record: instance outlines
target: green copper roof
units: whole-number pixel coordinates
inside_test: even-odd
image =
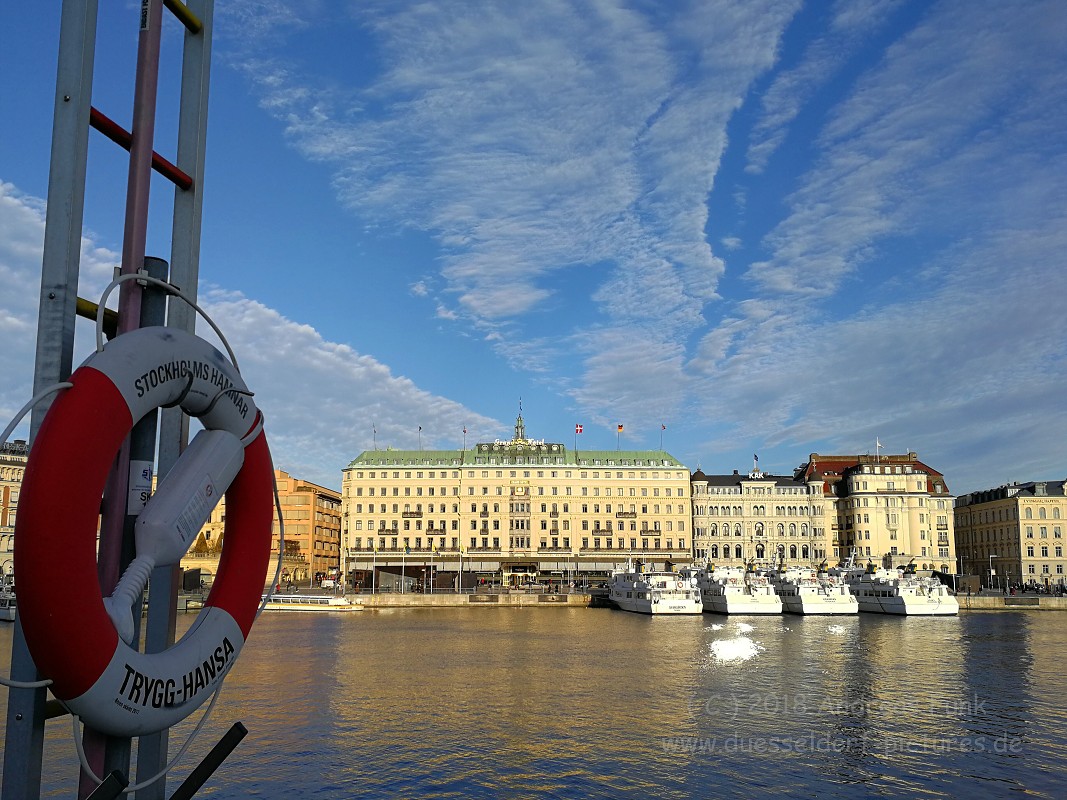
[[[372,450],[363,452],[349,464],[348,468],[395,467],[433,467],[509,465],[549,467],[556,466],[622,468],[628,467],[647,468],[686,468],[684,465],[664,450],[571,450],[560,444],[548,445],[548,449],[525,446],[520,449],[516,443],[500,444],[496,450],[493,443],[488,443],[488,449],[482,449],[482,444],[467,450]]]

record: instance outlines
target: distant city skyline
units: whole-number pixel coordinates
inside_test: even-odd
[[[237,0],[216,6],[199,296],[232,343],[265,417],[277,467],[335,489],[346,464],[373,447],[453,449],[510,435],[520,400],[530,436],[593,449],[665,449],[692,470],[746,472],[755,453],[767,473],[788,474],[812,453],[918,453],[958,495],[1016,481],[1063,480],[1067,403],[1065,291],[1067,124],[1067,7],[1059,2],[696,0],[660,7],[612,1],[601,3],[333,4]],[[0,143],[0,273],[3,277],[0,415],[6,423],[30,396],[51,133],[60,3],[12,17],[0,58],[0,108],[10,122]],[[127,162],[125,152],[91,132],[80,295],[96,299],[120,256]],[[101,5],[92,104],[125,127],[130,122],[138,8],[128,3]],[[170,18],[165,26],[156,150],[173,155],[181,32]],[[154,180],[147,253],[169,255],[170,187]],[[76,363],[88,353],[88,335],[80,335]]]

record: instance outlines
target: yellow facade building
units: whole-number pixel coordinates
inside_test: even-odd
[[[1019,584],[1064,587],[1067,561],[1064,556],[1064,526],[1067,522],[1067,498],[1064,491],[1065,481],[1037,481],[1026,483],[1015,483],[988,490],[975,492],[957,498],[954,511],[956,540],[963,573],[982,576],[982,585],[1003,588]]]
[[[901,566],[913,561],[917,569],[952,574],[956,568],[955,546],[953,534],[953,499],[941,473],[920,461],[915,452],[899,455],[856,455],[852,456],[811,454],[807,463],[797,471],[803,482],[822,480],[827,497],[832,497],[836,514],[830,525],[830,554],[841,561],[854,554],[859,563],[870,561],[885,567]]]
[[[293,476],[284,471],[275,469],[274,474],[283,517],[285,545],[279,582],[301,586],[317,585],[316,576],[332,574],[340,570],[341,505],[339,492]],[[183,569],[199,568],[208,581],[215,574],[223,542],[226,508],[224,496],[214,510],[181,563]],[[270,583],[277,568],[277,556],[280,546],[281,530],[275,513],[273,550],[275,554],[268,566],[265,585]]]
[[[0,580],[10,577],[13,573],[14,530],[21,484],[29,452],[28,446],[24,440],[15,440],[0,445]]]
[[[358,577],[383,572],[427,579],[446,571],[444,581],[501,580],[506,584],[543,583],[601,578],[630,558],[649,564],[686,563],[692,555],[689,469],[664,451],[584,451],[526,436],[524,420],[519,415],[512,439],[478,443],[472,449],[423,451],[377,450],[363,452],[343,470],[341,498],[347,569]]]
[[[692,501],[695,556],[709,563],[738,566],[753,563],[763,567],[798,564],[816,566],[828,557],[830,549],[829,527],[836,519],[834,499],[824,492],[824,480],[817,476],[776,476],[763,473],[754,467],[749,474],[708,475],[698,469],[692,476]]]

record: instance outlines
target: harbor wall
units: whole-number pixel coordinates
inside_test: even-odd
[[[483,593],[458,595],[453,593],[427,594],[406,594],[384,593],[380,594],[357,594],[348,596],[368,608],[440,607],[470,607],[474,606],[497,607],[588,607],[592,605],[600,605],[599,598],[584,593],[561,594],[513,593],[487,594]],[[959,595],[958,599],[961,611],[1030,611],[1067,610],[1067,597],[1038,596],[1034,595],[1010,597],[996,596],[973,596]]]
[[[396,593],[364,594],[360,593],[347,595],[355,602],[360,602],[366,608],[448,607],[536,607],[540,608],[555,607],[589,607],[592,595],[579,593],[559,594],[537,593],[486,593],[464,594],[447,593],[433,594],[404,594]]]
[[[959,594],[957,598],[961,611],[974,610],[1007,611],[1032,610],[1067,610],[1067,597],[1059,597],[1040,595],[994,596],[970,596]]]
[[[369,608],[443,608],[466,607],[594,607],[608,605],[605,598],[583,593],[558,594],[536,593],[494,593],[458,594],[445,592],[437,594],[410,593],[348,594],[349,598]],[[957,595],[961,611],[1036,611],[1067,610],[1067,597],[1058,597],[1029,595],[1009,597],[999,596],[977,596]],[[181,595],[177,599],[178,611],[198,611],[204,595]]]

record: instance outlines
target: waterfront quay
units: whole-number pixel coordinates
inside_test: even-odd
[[[593,595],[576,592],[567,594],[486,593],[464,594],[447,592],[431,594],[393,593],[362,594],[348,595],[350,599],[369,609],[380,608],[411,608],[415,607],[446,608],[478,606],[539,608],[558,607],[608,607],[608,602]],[[1036,611],[1067,610],[1067,598],[1042,596],[1010,597],[992,595],[988,596],[957,596],[961,611]],[[885,616],[861,614],[860,616]]]
[[[471,591],[459,593],[445,590],[431,593],[415,592],[349,592],[344,596],[368,609],[403,608],[456,608],[467,607],[560,608],[610,608],[605,592],[594,589],[579,589],[568,592],[545,592],[518,590]],[[1038,595],[1006,596],[994,594],[974,595],[958,594],[957,598],[961,611],[1067,611],[1067,597]],[[186,610],[187,598],[178,597],[179,610]],[[313,594],[313,590],[305,589],[298,593]],[[191,604],[187,610],[195,610]],[[882,616],[862,614],[860,616]]]

